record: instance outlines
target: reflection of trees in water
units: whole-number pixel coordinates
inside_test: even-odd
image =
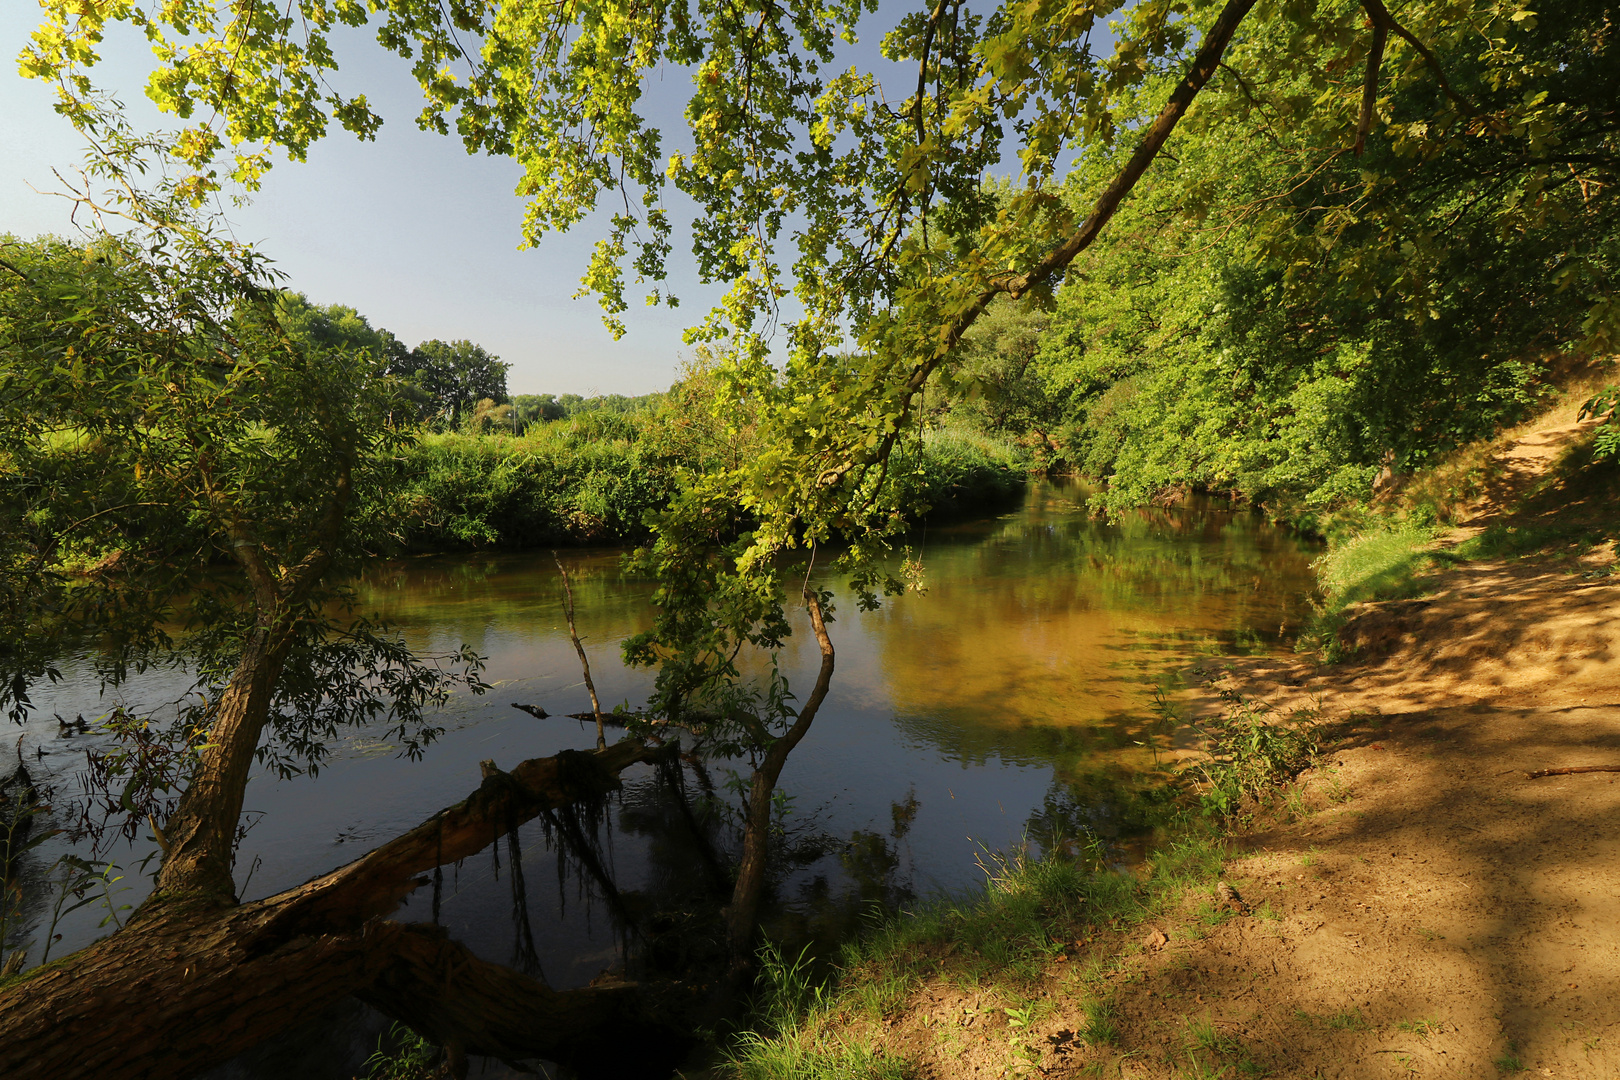
[[[1086,857],[1106,865],[1133,862],[1154,828],[1163,822],[1170,806],[1171,793],[1158,772],[1128,774],[1096,767],[1079,773],[1060,771],[1043,798],[1042,806],[1031,813],[1025,824],[1026,839],[1044,854],[1070,858]]]
[[[617,799],[617,823],[588,810],[572,819],[557,811],[545,819],[544,840],[557,857],[558,901],[602,905],[613,923],[624,968],[641,976],[686,975],[723,964],[727,956],[721,907],[729,900],[741,844],[742,810],[711,775],[712,763],[687,755],[663,762],[652,775],[627,786]],[[847,837],[835,836],[812,816],[779,815],[766,895],[763,926],[768,937],[796,950],[809,941],[828,949],[847,939],[874,910],[890,912],[915,899],[911,853],[906,839],[921,807],[913,792],[891,806],[889,831],[857,830]],[[640,887],[621,889],[611,856],[610,832],[615,826],[621,837],[636,836],[645,861],[634,869]],[[518,914],[520,890],[513,888],[515,952],[522,956],[523,926]]]

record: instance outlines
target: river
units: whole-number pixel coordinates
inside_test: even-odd
[[[1153,687],[1196,660],[1289,647],[1307,612],[1313,546],[1257,518],[1204,502],[1142,510],[1107,524],[1087,516],[1080,486],[1039,482],[1016,510],[996,517],[922,530],[909,540],[924,567],[924,591],[890,599],[876,612],[859,613],[835,582],[837,671],[822,713],[782,774],[788,859],[777,874],[770,926],[785,937],[837,936],[864,906],[969,890],[983,881],[985,852],[1099,836],[1123,863],[1145,842],[1138,806],[1153,786]],[[594,743],[594,732],[566,719],[540,720],[511,707],[516,702],[563,714],[590,708],[562,614],[560,575],[548,551],[426,557],[380,564],[359,583],[362,608],[391,620],[419,648],[442,651],[466,642],[488,658],[488,694],[459,696],[444,710],[445,733],[421,761],[409,762],[369,731],[347,735],[316,778],[253,780],[237,877],[245,899],[270,895],[353,858],[476,788],[483,758],[501,765]],[[550,849],[540,822],[520,831],[529,918],[540,968],[555,987],[577,986],[622,961],[623,927],[600,892]],[[597,833],[625,911],[649,910],[704,885],[704,855],[653,768],[636,767]],[[643,701],[652,676],[618,664],[619,642],[647,625],[649,584],[621,574],[616,551],[567,552],[579,620],[603,705]],[[446,875],[440,915],[454,935],[490,959],[513,962],[516,945],[508,848],[504,845]],[[64,683],[40,690],[41,714],[28,725],[27,759],[54,784],[64,807],[93,735],[61,736],[51,714],[97,716],[115,705],[69,660]],[[37,962],[55,899],[45,874],[62,849],[51,842],[27,857],[25,918],[9,937]],[[681,776],[701,818],[705,783],[713,785],[709,838],[725,846],[726,769],[717,761],[701,777],[689,766]],[[799,693],[807,693],[820,655],[802,625],[781,656],[782,670]],[[56,955],[100,936],[107,908],[92,904],[60,922]],[[136,903],[146,887],[136,864],[147,851],[140,842],[112,853],[124,875],[116,905]],[[125,698],[174,692],[173,676],[126,687]]]

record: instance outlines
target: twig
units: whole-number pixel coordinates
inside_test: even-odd
[[[553,556],[561,574],[565,592],[565,611],[571,639],[581,662],[584,680],[593,706],[592,713],[596,721],[597,729],[597,750],[606,749],[604,721],[598,698],[589,669],[588,660],[575,626],[574,609],[569,574],[554,550]]]
[[[1532,771],[1527,773],[1527,778],[1532,779],[1558,775],[1563,775],[1604,772],[1620,772],[1620,765],[1606,765],[1602,766],[1589,766],[1554,768]]]

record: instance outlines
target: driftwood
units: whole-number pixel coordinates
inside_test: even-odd
[[[553,556],[560,573],[564,589],[564,606],[570,637],[582,666],[583,677],[593,708],[592,717],[597,725],[597,749],[604,749],[606,745],[603,715],[591,675],[587,656],[576,628],[573,599],[569,574],[554,550]]]
[[[222,1062],[310,1018],[351,993],[445,1047],[456,1075],[463,1075],[468,1053],[512,1060],[537,1057],[564,1063],[586,1076],[644,1075],[654,1056],[668,1056],[678,1040],[650,1030],[639,986],[623,984],[560,992],[512,969],[479,959],[433,924],[391,921],[399,905],[440,867],[477,853],[502,834],[547,811],[616,789],[620,770],[669,752],[629,738],[605,750],[524,761],[507,773],[493,768],[470,797],[344,867],[263,901],[222,905],[207,892],[158,895],[143,905],[122,931],[0,987],[0,1074],[9,1080],[184,1077]]]
[[[1606,765],[1602,766],[1588,766],[1553,768],[1527,772],[1527,778],[1534,779],[1550,776],[1606,772],[1620,772],[1620,765]]]

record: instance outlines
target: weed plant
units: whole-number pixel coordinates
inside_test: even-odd
[[[442,1049],[418,1034],[406,1024],[394,1023],[386,1036],[379,1037],[377,1050],[362,1064],[364,1080],[429,1080],[446,1075]]]
[[[1313,710],[1297,710],[1286,719],[1279,719],[1270,707],[1227,690],[1219,691],[1227,707],[1222,717],[1193,726],[1204,736],[1209,757],[1191,767],[1206,781],[1200,797],[1205,814],[1224,820],[1234,819],[1309,766],[1320,752],[1320,715]]]

